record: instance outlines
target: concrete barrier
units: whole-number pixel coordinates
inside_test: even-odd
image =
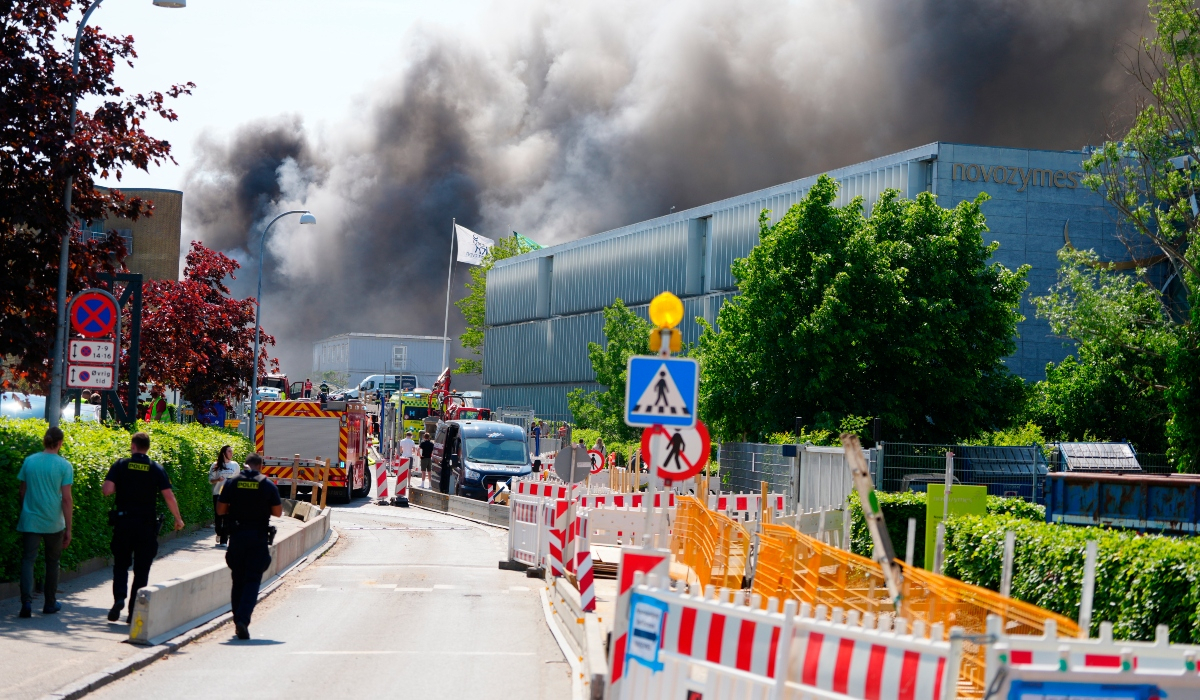
[[[507,528],[510,522],[509,507],[441,493],[436,491],[413,487],[410,491],[410,502],[415,505],[455,515],[459,515],[486,523]]]
[[[138,644],[158,644],[230,610],[230,594],[231,578],[229,568],[222,563],[188,575],[139,589],[135,602],[129,640]],[[324,542],[330,531],[330,511],[326,511],[309,519],[301,528],[281,534],[270,548],[272,561],[263,578],[264,587],[275,578]]]

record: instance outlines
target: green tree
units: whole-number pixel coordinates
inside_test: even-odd
[[[1069,357],[1057,365],[1047,365],[1047,379],[1036,384],[1030,404],[1031,418],[1051,436],[1079,441],[1088,437],[1112,440],[1128,439],[1144,452],[1167,451],[1166,423],[1170,415],[1166,397],[1167,365],[1178,345],[1177,329],[1165,310],[1155,287],[1100,263],[1094,251],[1077,251],[1065,248],[1059,252],[1059,280],[1047,296],[1033,299],[1039,316],[1049,319],[1054,334],[1077,341],[1076,357]]]
[[[1200,175],[1197,159],[1200,155],[1200,11],[1191,0],[1151,0],[1149,10],[1157,32],[1142,40],[1140,53],[1128,66],[1145,90],[1139,98],[1139,110],[1127,134],[1104,145],[1085,162],[1086,183],[1098,191],[1118,210],[1135,253],[1150,245],[1158,250],[1179,290],[1177,296],[1171,286],[1158,298],[1168,319],[1174,315],[1173,332],[1177,340],[1164,359],[1162,394],[1171,417],[1165,423],[1171,456],[1180,471],[1200,472],[1200,297],[1200,247],[1196,246],[1200,223],[1195,204]],[[1088,368],[1094,375],[1106,371],[1102,368]],[[1175,303],[1176,296],[1186,299],[1184,304]],[[1086,364],[1090,361],[1081,355],[1079,363]]]
[[[947,211],[928,192],[906,201],[891,189],[882,195],[867,219],[861,198],[836,208],[837,183],[823,175],[805,197],[771,227],[762,213],[759,245],[732,266],[740,294],[722,306],[715,329],[707,327],[700,338],[702,417],[724,439],[754,438],[794,428],[794,416],[812,417],[817,427],[837,427],[846,416],[879,416],[889,439],[944,442],[1008,424],[1024,401],[1024,382],[1009,373],[1000,360],[1015,350],[1014,334],[1027,266],[1014,272],[988,260],[999,244],[985,245],[982,235],[987,229],[980,208],[986,194]]]
[[[470,271],[471,281],[465,284],[468,291],[467,295],[455,302],[466,320],[468,326],[460,338],[462,347],[472,351],[473,358],[457,358],[456,374],[481,374],[483,370],[483,346],[486,327],[486,280],[487,274],[497,261],[532,251],[542,247],[524,236],[514,232],[513,236],[500,238],[485,257],[480,265],[472,267]]]
[[[598,383],[605,387],[602,391],[586,392],[582,389],[575,389],[568,393],[568,404],[576,426],[598,430],[606,442],[628,442],[636,439],[641,432],[624,424],[624,412],[627,364],[630,356],[650,354],[649,343],[650,323],[625,306],[619,297],[612,306],[604,309],[604,331],[606,342],[604,346],[596,343],[588,343],[588,355]]]

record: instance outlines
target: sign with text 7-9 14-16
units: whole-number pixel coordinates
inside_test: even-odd
[[[690,427],[695,426],[698,400],[699,367],[696,360],[688,358],[676,358],[657,356],[634,356],[629,358],[627,372],[625,424],[635,427],[649,427],[655,425],[678,427]]]

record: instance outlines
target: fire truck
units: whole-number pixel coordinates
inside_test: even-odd
[[[301,458],[329,460],[331,468],[329,478],[330,495],[344,498],[346,502],[368,495],[370,483],[367,473],[367,453],[369,442],[369,419],[360,401],[333,401],[322,403],[312,400],[287,400],[258,403],[255,442],[257,452],[267,458],[289,460],[298,454]],[[263,474],[269,477],[286,478],[291,477],[291,466],[263,467]],[[322,475],[305,470],[302,480],[319,481]]]

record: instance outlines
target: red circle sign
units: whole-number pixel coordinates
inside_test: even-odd
[[[710,437],[706,427],[702,421],[697,420],[694,428],[677,428],[659,425],[646,428],[643,432],[641,444],[643,458],[649,463],[656,474],[665,481],[678,481],[691,477],[698,473],[707,465],[710,449]],[[656,454],[652,449],[656,436],[660,454]]]
[[[95,338],[113,335],[119,318],[117,303],[107,291],[96,289],[87,289],[74,296],[69,306],[69,316],[72,328],[77,333],[87,338]]]
[[[600,451],[592,449],[587,451],[591,462],[590,474],[596,474],[603,470],[604,464],[604,456]]]

